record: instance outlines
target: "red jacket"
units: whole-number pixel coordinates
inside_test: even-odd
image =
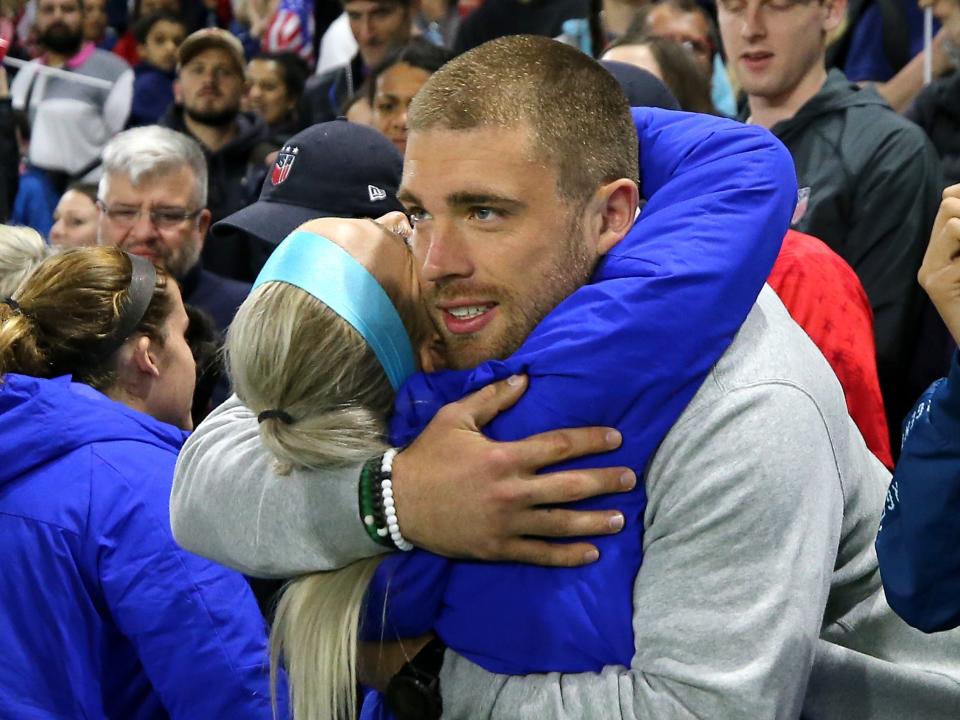
[[[889,468],[894,467],[884,408],[878,380],[871,307],[862,284],[850,266],[824,243],[813,236],[789,230],[767,282],[779,296],[792,317],[807,333],[824,355],[838,377],[844,392],[849,413],[860,430],[869,449]]]

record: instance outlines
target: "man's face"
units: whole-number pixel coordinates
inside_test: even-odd
[[[178,277],[182,277],[197,263],[210,219],[210,211],[196,207],[194,200],[196,183],[193,172],[185,165],[166,173],[143,178],[139,185],[134,186],[126,174],[114,173],[109,174],[106,193],[101,200],[98,234],[98,244],[116,246],[128,252],[146,257]]]
[[[392,48],[405,44],[410,39],[411,19],[411,7],[395,0],[350,0],[344,4],[352,32],[357,42],[364,64],[368,67],[375,67]]]
[[[708,77],[712,75],[714,50],[706,19],[699,13],[685,13],[667,5],[654,5],[647,18],[648,29],[651,34],[671,40],[689,48],[699,66]]]
[[[572,210],[558,195],[556,170],[532,159],[532,133],[522,125],[513,129],[485,128],[462,131],[437,129],[409,134],[399,197],[410,212],[414,226],[412,244],[420,272],[426,306],[446,345],[450,367],[469,368],[491,358],[502,358],[514,352],[548,311],[587,280],[598,257],[580,226],[582,212]]]
[[[37,6],[36,25],[37,37],[41,44],[50,51],[58,54],[70,56],[74,54],[79,50],[83,40],[83,12],[79,0],[40,0]]]
[[[836,27],[842,17],[846,5],[840,0],[718,0],[718,19],[722,40],[742,87],[748,96],[760,97],[772,102],[785,99],[807,79],[822,71],[826,33]]]
[[[106,0],[83,0],[83,31],[84,39],[93,42],[97,42],[102,39],[107,23]]]
[[[185,113],[196,122],[213,126],[224,126],[234,122],[238,113],[245,88],[245,80],[243,74],[234,61],[230,53],[222,49],[213,47],[200,52],[181,68],[178,77],[180,94]]]

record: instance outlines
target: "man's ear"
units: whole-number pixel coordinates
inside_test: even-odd
[[[627,234],[634,224],[639,204],[639,192],[636,182],[626,178],[622,178],[606,184],[599,189],[593,200],[593,216],[597,222],[596,249],[598,257],[606,254]]]
[[[847,0],[824,0],[823,5],[824,14],[823,25],[824,32],[831,33],[838,29],[845,18],[848,4]]]
[[[173,81],[173,91],[174,95],[175,105],[180,106],[183,104],[183,96],[181,83],[179,77]]]
[[[202,210],[197,219],[196,231],[198,235],[197,240],[198,246],[202,249],[211,224],[212,214],[209,209],[204,209]]]

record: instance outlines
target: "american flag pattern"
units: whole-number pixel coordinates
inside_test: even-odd
[[[281,0],[280,5],[265,30],[261,43],[261,49],[266,52],[281,52],[286,51],[298,53],[309,65],[314,62],[313,40],[315,28],[313,0]]]

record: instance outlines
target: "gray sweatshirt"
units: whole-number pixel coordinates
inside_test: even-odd
[[[823,357],[787,314],[773,292],[766,288],[735,340],[657,451],[644,478],[649,499],[645,515],[644,561],[635,582],[633,627],[636,652],[629,668],[612,666],[599,673],[510,677],[491,674],[448,650],[440,677],[445,718],[751,718],[875,718],[960,718],[960,633],[925,636],[897,619],[884,600],[873,545],[889,475],[868,449],[848,415],[840,386]],[[256,438],[256,421],[234,401],[198,428],[179,459],[171,506],[174,533],[184,547],[242,570],[281,575],[333,567],[378,551],[357,522],[356,471],[275,477]]]

